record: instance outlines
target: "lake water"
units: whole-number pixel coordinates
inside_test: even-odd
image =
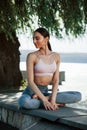
[[[61,62],[68,63],[87,63],[87,53],[58,53],[60,54]],[[20,60],[21,62],[25,62],[26,60],[27,54],[33,50],[20,50],[21,55],[20,56]]]

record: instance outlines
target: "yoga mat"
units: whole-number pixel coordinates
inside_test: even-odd
[[[21,112],[27,114],[28,115],[29,113],[29,115],[41,117],[49,120],[54,121],[61,118],[72,117],[80,116],[85,115],[87,115],[87,110],[78,109],[78,108],[65,107],[61,107],[57,110],[52,111],[54,110],[52,110],[48,111],[50,110],[40,109],[27,110],[29,109],[25,110],[27,109],[21,109]]]

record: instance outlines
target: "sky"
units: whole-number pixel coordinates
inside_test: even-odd
[[[87,36],[85,35],[78,38],[71,38],[71,39],[66,36],[64,39],[58,39],[52,36],[50,38],[50,43],[52,47],[52,50],[60,53],[87,53]],[[20,50],[36,50],[36,49],[33,43],[32,36],[30,36],[30,39],[27,34],[21,34],[19,37],[18,35],[21,46],[20,44]]]

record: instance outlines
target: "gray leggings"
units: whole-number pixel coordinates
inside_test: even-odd
[[[36,108],[42,107],[43,104],[41,100],[35,99],[32,98],[32,97],[34,93],[30,88],[31,87],[27,87],[23,92],[21,96],[18,101],[20,107],[22,107],[28,109],[38,109]],[[77,91],[68,91],[64,92],[58,92],[56,98],[56,103],[65,103],[63,104],[75,103],[81,100],[81,93]],[[48,96],[52,94],[50,93],[48,93],[48,89],[47,86],[42,86],[38,85],[38,87],[45,96]]]

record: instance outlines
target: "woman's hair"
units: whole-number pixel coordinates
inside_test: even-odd
[[[45,39],[46,37],[50,38],[49,32],[44,28],[39,28],[35,30],[34,33],[37,32],[39,32]],[[52,51],[52,50],[49,40],[47,44],[49,49],[50,50]]]

